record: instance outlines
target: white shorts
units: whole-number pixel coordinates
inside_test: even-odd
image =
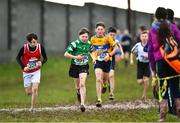
[[[27,87],[32,86],[33,83],[40,83],[41,71],[39,70],[37,71],[36,71],[32,73],[27,73],[23,72],[23,73],[24,87]]]

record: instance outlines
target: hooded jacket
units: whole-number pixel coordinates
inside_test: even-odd
[[[158,36],[158,30],[161,23],[160,21],[154,21],[152,24],[152,25],[149,32],[148,50],[148,55],[150,64],[151,70],[155,71],[155,65],[157,61],[163,58],[160,52],[160,46],[159,44],[157,34]],[[168,21],[167,21],[168,23],[172,34],[178,43],[179,45],[180,43],[180,33],[179,29],[178,29],[176,24],[172,23],[171,23]]]

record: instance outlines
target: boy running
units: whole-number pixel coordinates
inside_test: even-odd
[[[108,83],[109,81],[109,92],[110,92],[109,96],[109,100],[114,100],[114,96],[115,82],[115,76],[114,78],[115,74],[114,72],[115,68],[115,63],[120,60],[122,60],[124,55],[121,45],[118,40],[116,40],[114,41],[118,44],[115,46],[116,51],[114,55],[113,54],[112,59],[110,69]],[[108,35],[106,36],[111,37],[114,39],[116,34],[116,29],[112,27],[109,27],[108,31]]]
[[[133,54],[137,53],[138,56],[137,57],[138,60],[137,65],[137,81],[141,86],[142,84],[144,88],[143,92],[142,99],[146,100],[147,98],[147,90],[149,83],[150,70],[149,65],[148,52],[146,48],[148,39],[148,33],[147,31],[143,31],[140,35],[140,38],[141,42],[136,43],[134,47],[132,48],[130,58],[130,64],[134,64],[133,57],[134,55]]]
[[[36,34],[32,33],[31,33],[26,36],[28,42],[24,44],[24,45],[20,50],[16,58],[17,60],[17,61],[21,67],[23,72],[24,85],[25,91],[28,94],[26,95],[31,95],[31,106],[30,111],[35,111],[35,105],[36,99],[38,95],[38,90],[40,82],[41,72],[41,67],[47,60],[46,52],[45,51],[44,47],[40,44],[38,42],[38,38]],[[41,55],[43,56],[43,60],[41,62]]]
[[[115,48],[113,48],[115,45],[116,44],[113,38],[111,37],[106,37],[105,34],[105,24],[102,22],[98,22],[95,27],[96,29],[95,28],[96,35],[91,38],[91,42],[93,46],[93,50],[92,55],[94,65],[96,80],[96,85],[97,101],[96,105],[97,107],[101,107],[102,100],[101,99],[101,93],[104,93],[107,87],[106,81],[107,81],[109,77],[110,65],[112,60],[112,56],[115,52]]]
[[[89,32],[86,28],[82,28],[79,32],[79,39],[76,40],[71,43],[67,48],[64,55],[67,59],[68,58],[72,59],[69,71],[69,76],[72,77],[75,83],[75,87],[77,90],[77,95],[78,101],[79,101],[81,105],[80,106],[81,111],[84,112],[85,110],[85,105],[86,89],[85,84],[87,77],[88,73],[89,75],[88,69],[89,71],[88,59],[88,55],[91,50],[91,42],[88,40],[89,36]]]

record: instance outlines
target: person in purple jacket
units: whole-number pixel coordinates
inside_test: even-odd
[[[173,76],[178,74],[166,63],[166,62],[160,52],[160,46],[161,46],[165,43],[165,39],[172,34],[178,43],[179,45],[180,43],[180,32],[175,24],[170,23],[167,19],[167,11],[166,9],[162,7],[158,7],[155,13],[155,20],[152,24],[151,29],[150,27],[148,46],[148,53],[152,75],[153,76],[157,75],[159,82],[158,80],[159,90],[158,88],[159,99],[160,117],[159,121],[164,121],[168,110],[168,106],[172,108],[169,108],[169,112],[177,115],[178,118],[180,118],[180,99],[179,82],[179,78],[177,77],[173,77],[175,78],[165,80],[161,80],[161,78]]]

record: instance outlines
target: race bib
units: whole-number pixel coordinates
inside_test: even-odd
[[[148,61],[148,56],[144,56],[142,55],[141,57],[143,61]]]
[[[98,56],[98,61],[103,61],[107,55],[107,53],[106,52],[102,52],[99,54],[98,54],[97,58]]]
[[[39,66],[37,64],[38,60],[33,58],[34,59],[30,59],[28,62],[28,68],[31,70],[37,68]]]
[[[75,60],[77,59],[74,60],[76,65],[84,65],[88,63],[88,55],[82,55],[85,57],[81,60]]]

